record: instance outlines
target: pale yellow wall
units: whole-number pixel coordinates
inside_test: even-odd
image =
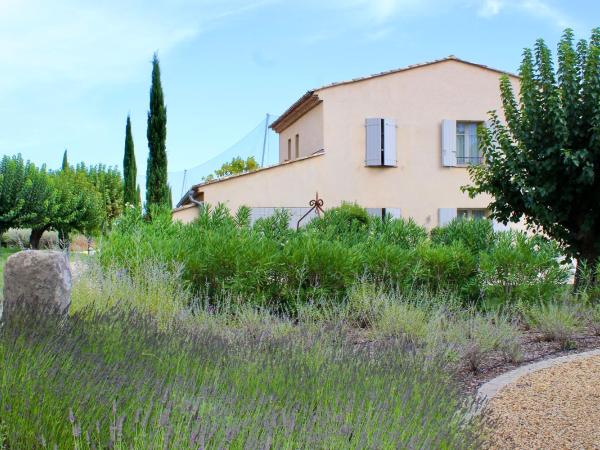
[[[279,135],[279,161],[282,162],[286,161],[288,157],[288,139],[291,139],[292,149],[290,158],[295,159],[295,135],[299,134],[299,143],[300,157],[308,156],[324,148],[323,145],[323,105],[321,103],[302,116],[294,123]]]
[[[173,219],[186,223],[193,221],[198,215],[198,208],[194,206],[190,206],[186,205],[185,207],[181,208],[175,209],[172,214]]]
[[[316,92],[323,102],[280,134],[280,154],[287,158],[287,139],[300,132],[301,148],[304,156],[324,147],[325,153],[321,156],[284,164],[274,168],[212,184],[203,187],[205,201],[211,204],[224,202],[234,211],[241,205],[256,207],[305,207],[317,190],[328,208],[345,201],[356,202],[366,208],[400,208],[403,217],[412,217],[419,223],[429,228],[438,225],[438,208],[485,208],[491,199],[484,196],[471,200],[459,188],[469,183],[467,168],[443,167],[441,161],[441,123],[443,119],[485,121],[489,110],[502,110],[499,92],[499,73],[451,60],[418,68],[354,83],[327,88]],[[398,167],[388,168],[365,167],[365,120],[368,116],[396,119]],[[190,213],[174,215],[186,221]]]
[[[322,90],[317,93],[323,99],[324,129],[324,144],[327,154],[327,164],[332,175],[323,193],[329,204],[338,204],[344,201],[354,201],[365,207],[399,207],[403,217],[413,217],[417,222],[429,227],[438,225],[438,208],[483,208],[490,202],[488,197],[471,199],[459,190],[461,186],[469,183],[467,168],[443,167],[441,161],[441,123],[443,119],[482,121],[487,119],[487,111],[494,109],[501,111],[501,102],[499,92],[499,73],[455,61],[447,61],[411,70]],[[397,126],[397,148],[398,168],[365,168],[365,121],[367,117],[395,118]]]
[[[253,207],[307,207],[310,200],[314,198],[317,191],[321,193],[322,181],[328,177],[324,163],[325,154],[311,157],[290,162],[257,172],[231,178],[224,181],[208,184],[197,189],[204,194],[205,202],[213,206],[223,202],[233,213],[242,205]],[[174,211],[173,215],[174,219],[189,222],[198,216],[198,207],[191,210]]]

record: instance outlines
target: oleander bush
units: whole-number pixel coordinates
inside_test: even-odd
[[[169,217],[153,214],[153,222],[147,222],[135,211],[126,213],[101,244],[100,259],[104,267],[123,269],[134,274],[150,259],[165,266],[165,270],[179,270],[184,284],[195,293],[215,302],[221,296],[231,295],[252,304],[265,306],[281,311],[297,311],[302,304],[318,302],[323,298],[340,302],[347,298],[356,284],[363,280],[389,291],[426,291],[436,295],[449,293],[461,299],[464,305],[475,305],[493,308],[522,300],[531,301],[556,294],[563,288],[567,273],[560,259],[560,248],[550,241],[516,232],[495,232],[487,220],[457,220],[444,227],[434,229],[431,234],[410,220],[370,217],[365,210],[353,204],[345,204],[338,208],[333,208],[298,231],[290,227],[289,214],[281,209],[272,217],[260,219],[251,225],[249,208],[241,208],[234,216],[222,205],[203,208],[197,220],[190,224],[173,223]]]

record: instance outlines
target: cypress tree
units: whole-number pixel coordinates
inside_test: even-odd
[[[67,150],[66,148],[63,155],[62,164],[62,170],[64,171],[68,171],[69,169],[67,154]]]
[[[148,114],[147,129],[147,135],[149,150],[147,167],[146,188],[146,205],[147,211],[151,206],[166,207],[171,207],[171,203],[170,190],[167,183],[166,129],[167,119],[167,112],[164,103],[164,97],[161,83],[159,62],[156,52],[153,57],[152,82],[150,92],[150,106]]]
[[[127,115],[126,131],[123,166],[124,188],[124,204],[129,204],[135,206],[139,206],[139,196],[136,187],[137,170],[134,149],[134,144],[132,136],[130,115]]]

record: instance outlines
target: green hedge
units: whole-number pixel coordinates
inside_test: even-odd
[[[425,229],[411,220],[371,218],[364,209],[348,204],[330,210],[298,232],[288,227],[289,216],[284,210],[250,225],[248,208],[241,208],[235,216],[221,205],[214,208],[206,208],[192,224],[173,223],[168,216],[157,217],[149,224],[135,210],[125,215],[102,244],[100,258],[104,265],[135,271],[140,269],[146,260],[155,260],[175,269],[181,266],[184,280],[193,291],[213,299],[223,294],[279,308],[294,309],[296,304],[325,297],[343,300],[356,282],[364,279],[390,290],[420,289],[434,293],[449,292],[458,296],[466,303],[502,304],[506,302],[535,301],[557,295],[563,287],[568,271],[559,261],[561,253],[556,244],[540,237],[530,237],[518,232],[494,232],[488,221],[457,220],[444,227],[434,228],[429,236]]]

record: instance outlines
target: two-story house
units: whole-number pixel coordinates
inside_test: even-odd
[[[204,202],[214,205],[223,202],[234,212],[241,205],[251,206],[254,219],[272,214],[276,208],[289,208],[293,224],[307,211],[309,202],[317,193],[324,201],[325,208],[339,205],[343,202],[356,202],[375,215],[391,214],[396,217],[410,217],[428,228],[445,223],[458,216],[484,216],[490,198],[483,195],[471,200],[460,188],[470,182],[467,165],[481,163],[478,147],[477,126],[485,123],[489,110],[502,111],[498,77],[505,72],[451,57],[347,81],[330,84],[307,92],[284,112],[271,126],[279,134],[279,164],[254,171],[198,184],[183,198],[173,213],[174,219],[188,222],[198,215],[198,206]],[[517,89],[519,80],[516,75],[508,74]]]

